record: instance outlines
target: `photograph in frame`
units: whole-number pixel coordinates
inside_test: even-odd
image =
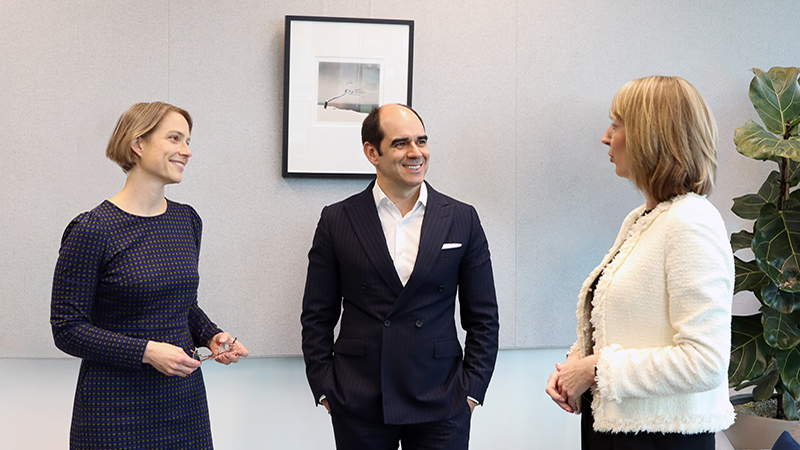
[[[364,156],[360,136],[361,122],[374,107],[389,103],[411,104],[413,45],[413,21],[295,16],[286,16],[283,160],[283,177],[333,177],[366,178],[374,176],[374,168]]]
[[[383,61],[379,60],[335,60],[331,58],[320,58],[317,63],[318,80],[317,85],[317,108],[315,108],[315,124],[335,123],[360,124],[370,111],[381,104],[381,93],[382,81],[381,77]]]

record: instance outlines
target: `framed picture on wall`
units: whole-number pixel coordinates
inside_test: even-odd
[[[363,154],[360,133],[362,121],[373,108],[388,103],[401,103],[411,106],[414,21],[407,20],[391,20],[298,16],[286,16],[283,145],[283,177],[332,177],[365,178],[374,176],[375,170]]]

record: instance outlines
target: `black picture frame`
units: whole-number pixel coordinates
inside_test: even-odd
[[[390,103],[400,103],[411,106],[412,90],[414,22],[410,20],[300,16],[286,16],[285,30],[284,107],[282,177],[369,178],[375,175],[374,168],[363,154],[360,133],[361,122],[373,107]]]

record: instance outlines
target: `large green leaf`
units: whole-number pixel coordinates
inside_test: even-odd
[[[780,378],[779,370],[772,370],[760,379],[759,382],[752,392],[754,400],[759,401],[764,401],[770,399],[774,392],[775,388]]]
[[[758,218],[762,207],[767,203],[775,203],[779,196],[779,187],[780,173],[776,171],[772,171],[759,189],[758,194],[750,194],[740,197],[734,199],[734,205],[730,208],[736,215],[744,219],[750,220],[754,220]]]
[[[752,241],[754,234],[746,230],[742,230],[732,234],[730,240],[732,251],[733,252],[743,249],[747,249],[751,248]]]
[[[735,269],[735,276],[734,293],[745,291],[752,291],[760,294],[763,286],[770,281],[766,274],[762,272],[755,261],[744,261],[734,255]]]
[[[783,406],[785,418],[787,420],[800,420],[800,414],[798,413],[797,404],[796,400],[792,398],[792,397],[788,390],[784,390],[783,395],[782,393],[783,399],[782,406]]]
[[[778,211],[776,206],[769,203],[765,204],[757,221],[757,228],[753,241],[753,251],[759,268],[782,290],[789,292],[800,292],[800,202],[792,198],[784,202],[785,206],[784,211]]]
[[[762,289],[760,299],[764,305],[774,310],[778,313],[787,314],[800,310],[800,293],[792,293],[780,290],[777,287],[774,283],[770,281]]]
[[[769,133],[763,128],[752,120],[748,120],[745,125],[736,129],[734,133],[734,142],[739,153],[754,159],[779,161],[779,158],[784,157],[800,162],[800,140],[796,135],[787,140]]]
[[[781,374],[781,380],[785,389],[789,392],[796,402],[800,397],[800,350],[796,347],[789,350],[778,350],[775,355],[778,368]]]
[[[789,160],[788,174],[789,176],[791,186],[796,186],[800,180],[800,163],[793,160]]]
[[[761,313],[748,316],[732,316],[731,327],[732,331],[731,348],[731,356],[729,368],[729,386],[734,387],[747,380],[752,380],[762,376],[769,363],[771,348],[763,338],[763,328],[761,322]]]
[[[764,329],[764,336],[766,343],[775,348],[782,350],[788,350],[793,348],[800,344],[800,328],[797,327],[800,322],[800,312],[785,314],[780,313],[768,307],[761,307],[762,317],[761,321]]]
[[[784,127],[788,121],[793,121],[800,113],[800,85],[798,85],[798,68],[794,67],[783,68],[779,67],[773,67],[767,73],[755,68],[751,70],[756,74],[751,82],[749,96],[758,114],[770,132],[780,135],[784,135]]]
[[[774,375],[779,378],[779,374],[774,358],[761,376],[748,381],[744,381],[734,388],[737,391],[744,389],[751,386],[759,386],[763,384],[769,384],[766,382],[770,381],[770,377]],[[782,383],[779,387],[782,389]],[[775,386],[772,387],[775,389]]]

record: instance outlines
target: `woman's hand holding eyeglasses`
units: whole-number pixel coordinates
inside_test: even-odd
[[[184,377],[189,375],[200,366],[200,362],[191,357],[180,347],[168,343],[153,341],[148,341],[143,357],[142,362],[150,365],[163,374],[170,376],[179,376]]]
[[[226,365],[238,362],[239,358],[249,356],[249,352],[243,344],[236,338],[232,338],[230,334],[225,331],[214,336],[209,343],[209,349],[211,350],[213,358],[218,362]]]

